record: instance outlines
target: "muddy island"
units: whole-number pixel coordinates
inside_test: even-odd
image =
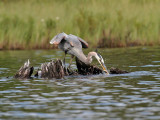
[[[77,58],[76,57],[76,62],[77,70],[73,70],[70,68],[65,68],[63,64],[62,60],[58,59],[50,62],[48,62],[41,64],[40,69],[37,70],[34,76],[35,77],[43,78],[48,79],[57,78],[55,79],[60,79],[66,77],[64,76],[79,75],[92,75],[105,74],[105,72],[101,69],[98,67],[94,65],[86,64],[82,62]],[[32,66],[30,66],[30,62],[28,59],[20,68],[14,76],[14,78],[19,79],[28,79],[33,78],[32,75],[34,71],[34,67]],[[128,73],[128,71],[118,69],[118,68],[111,67],[110,72],[110,74],[121,74]]]

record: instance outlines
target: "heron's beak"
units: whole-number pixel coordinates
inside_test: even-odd
[[[102,63],[101,59],[99,62],[103,69],[106,74],[109,75],[109,73],[106,66],[105,65],[103,61]]]
[[[97,53],[97,55],[95,56],[102,67],[104,72],[108,75],[109,75],[109,73],[106,66],[105,67],[104,61],[101,55]]]

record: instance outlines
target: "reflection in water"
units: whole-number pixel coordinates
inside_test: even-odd
[[[108,118],[117,119],[159,119],[160,117],[160,80],[160,70],[159,66],[160,60],[160,50],[157,48],[125,48],[127,49],[122,48],[120,49],[101,49],[100,53],[105,59],[105,63],[108,68],[112,67],[116,67],[130,71],[132,73],[117,75],[109,75],[79,76],[65,77],[65,79],[55,80],[57,79],[47,80],[43,79],[23,80],[19,80],[13,79],[13,75],[20,66],[29,58],[33,66],[37,66],[36,69],[42,63],[54,59],[59,58],[63,59],[63,55],[62,51],[52,50],[24,51],[0,51],[0,107],[1,105],[0,114],[0,119],[16,119],[20,118],[24,119],[38,119],[42,118],[47,119],[94,119],[110,119]],[[96,59],[93,63],[98,65]],[[72,65],[73,69],[77,66]],[[69,57],[67,57],[67,62],[69,61]],[[90,51],[84,51],[87,53]],[[9,76],[9,78],[5,77]]]

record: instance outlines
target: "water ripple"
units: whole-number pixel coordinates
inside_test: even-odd
[[[51,50],[45,51],[42,50],[33,52],[23,51],[15,51],[11,56],[4,58],[13,62],[9,63],[1,63],[7,65],[0,68],[0,107],[1,105],[0,114],[0,119],[69,119],[67,120],[96,119],[100,120],[109,119],[113,119],[117,120],[126,119],[159,119],[160,115],[159,110],[160,112],[160,88],[159,55],[159,51],[153,49],[145,48],[136,49],[132,48],[125,49],[111,49],[103,50],[102,55],[106,60],[108,67],[116,67],[124,69],[131,72],[126,74],[110,75],[108,76],[103,74],[97,75],[81,76],[77,76],[65,77],[65,79],[58,80],[54,79],[50,80],[43,79],[23,80],[17,80],[12,77],[6,78],[8,76],[13,76],[20,65],[19,64],[21,61],[21,65],[26,59],[26,56],[32,56],[35,61],[32,63],[38,66],[37,67],[47,59],[58,58],[63,56],[63,52]],[[15,59],[14,53],[19,56],[19,62]],[[69,56],[65,59],[69,60]],[[75,64],[71,67],[75,68]],[[148,59],[149,56],[153,59]]]

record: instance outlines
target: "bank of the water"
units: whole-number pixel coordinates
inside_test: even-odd
[[[159,35],[160,31],[160,18],[159,14],[160,8],[160,0],[154,0],[151,1],[147,0],[107,0],[101,0],[99,1],[95,0],[89,1],[91,0],[45,0],[47,1],[39,0],[2,0],[0,3],[0,49],[44,49],[53,48],[53,46],[49,45],[49,42],[52,37],[58,33],[63,32],[74,34],[81,37],[89,43],[90,47],[124,47],[128,46],[151,45],[160,45],[160,39]]]

